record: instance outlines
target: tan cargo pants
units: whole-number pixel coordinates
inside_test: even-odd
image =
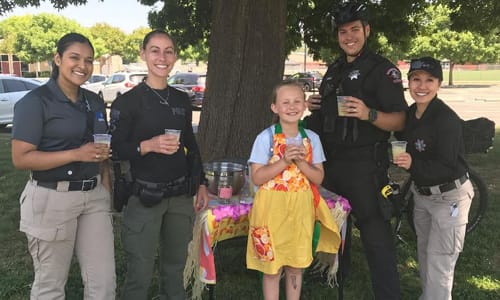
[[[454,270],[456,262],[464,244],[466,225],[468,221],[468,215],[474,192],[471,182],[467,180],[463,185],[456,189],[444,193],[427,196],[421,195],[412,187],[415,202],[414,215],[414,221],[417,237],[418,259],[422,293],[419,300],[452,300],[451,293],[453,285]]]
[[[65,299],[65,287],[72,258],[74,252],[80,265],[82,280],[84,285],[84,299],[99,299],[106,300],[115,299],[116,284],[112,219],[110,212],[110,194],[99,181],[94,189],[86,192],[80,191],[61,192],[35,185],[37,181],[29,180],[20,198],[21,210],[20,230],[26,233],[29,250],[32,256],[35,276],[31,291],[31,299],[45,300]]]

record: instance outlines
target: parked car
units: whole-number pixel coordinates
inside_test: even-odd
[[[138,84],[147,76],[147,72],[119,72],[112,75],[105,81],[102,83],[102,87],[97,93],[106,103],[110,103],[114,101],[118,96],[126,92],[131,89]]]
[[[295,81],[303,85],[303,90],[306,92],[312,91],[318,89],[321,83],[323,78],[322,74],[316,71],[311,71],[309,72],[299,72],[285,77],[286,80],[290,80]]]
[[[13,119],[13,111],[15,103],[31,90],[43,84],[36,80],[27,78],[17,77],[12,76],[8,75],[0,75],[0,128],[3,128],[12,123]]]
[[[197,109],[201,108],[204,97],[206,78],[206,74],[199,74],[190,72],[184,73],[179,72],[173,75],[168,78],[168,85],[174,87],[178,89],[186,92],[189,96],[191,100],[193,108]]]
[[[97,74],[93,74],[86,83],[82,85],[82,88],[84,88],[94,92],[97,93],[103,88],[103,83],[106,81],[107,77],[108,76]]]

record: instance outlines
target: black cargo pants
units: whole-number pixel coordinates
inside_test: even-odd
[[[374,158],[369,159],[357,158],[355,154],[351,152],[347,158],[340,155],[332,155],[330,159],[325,162],[325,178],[323,186],[348,199],[352,207],[352,214],[355,218],[355,225],[359,229],[363,246],[369,267],[375,299],[385,300],[400,299],[400,285],[397,267],[396,252],[392,228],[389,221],[385,221],[381,213],[377,197],[381,186],[387,183],[387,167],[376,163]],[[341,263],[343,277],[349,273],[349,250],[351,235],[346,236],[346,244]]]

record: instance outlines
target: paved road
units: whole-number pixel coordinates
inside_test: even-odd
[[[465,120],[481,117],[486,117],[495,122],[497,128],[500,128],[500,83],[487,84],[479,83],[473,84],[463,84],[452,87],[443,86],[438,93],[438,96],[454,109],[461,118]],[[200,112],[198,111],[193,113],[193,123],[198,124],[199,120]],[[408,91],[404,93],[409,104],[413,103]]]

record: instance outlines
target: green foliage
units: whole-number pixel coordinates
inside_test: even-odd
[[[178,51],[178,58],[183,60],[186,61],[193,61],[197,64],[200,62],[204,61],[208,61],[208,53],[207,42],[208,41],[204,40],[199,42],[193,46],[189,46],[183,50]]]
[[[0,35],[5,38],[7,42],[2,44],[2,49],[12,50],[20,59],[26,62],[34,62],[38,61],[51,60],[56,50],[56,44],[60,37],[66,33],[71,32],[76,32],[85,33],[85,31],[79,24],[72,20],[53,14],[42,13],[37,15],[20,17],[15,17],[7,19],[0,23],[1,30]]]
[[[443,5],[431,5],[425,9],[422,13],[416,14],[413,21],[419,28],[419,34],[412,40],[412,47],[409,53],[409,57],[415,57],[427,55],[435,57],[439,59],[448,59],[453,63],[473,63],[498,62],[500,58],[500,44],[496,43],[487,43],[485,37],[475,34],[470,31],[455,31],[451,29],[452,22],[450,16],[455,10]],[[489,35],[488,40],[494,39],[494,36]]]
[[[140,51],[143,39],[146,34],[152,30],[149,28],[142,27],[134,30],[131,34],[127,35],[125,40],[122,57],[124,63],[126,64],[136,62],[138,61]]]
[[[119,28],[111,26],[105,23],[98,23],[89,28],[90,35],[89,37],[93,41],[94,47],[99,46],[104,48],[99,48],[99,52],[94,56],[99,57],[104,54],[115,55],[122,55],[125,47],[126,39],[126,34]]]

